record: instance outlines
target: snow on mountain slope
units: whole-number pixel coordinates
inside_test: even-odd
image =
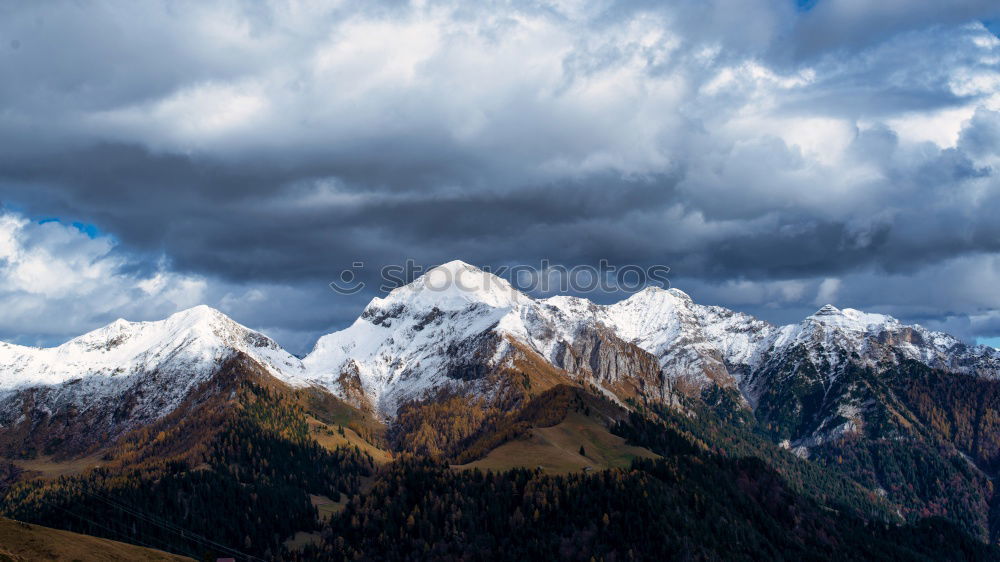
[[[177,409],[192,393],[216,374],[227,360],[241,353],[257,362],[269,373],[293,385],[306,385],[300,361],[283,350],[270,338],[241,326],[221,313],[206,306],[198,306],[156,322],[128,322],[120,320],[53,348],[41,349],[0,343],[0,445],[14,451],[39,447],[48,448],[50,443],[59,443],[62,451],[82,452],[131,429],[157,420]]]
[[[505,281],[458,260],[430,270],[426,275],[384,297],[373,299],[352,327],[323,337],[303,363],[311,381],[334,390],[347,384],[346,376],[370,401],[371,406],[391,418],[398,405],[429,390],[467,378],[461,371],[473,366],[489,370],[509,361],[513,344],[530,351],[557,368],[597,378],[594,382],[605,389],[619,382],[625,365],[635,366],[643,361],[625,348],[630,345],[657,358],[667,378],[699,388],[713,381],[726,386],[735,385],[725,365],[726,358],[749,356],[748,347],[764,335],[751,333],[750,328],[769,329],[767,324],[725,310],[696,306],[686,294],[677,290],[647,289],[613,306],[601,306],[582,298],[559,296],[537,301],[515,290]],[[706,319],[718,321],[716,325],[706,326]]]
[[[348,328],[322,337],[303,362],[310,377],[316,383],[344,394],[346,384],[354,383],[374,407],[383,412],[395,412],[394,406],[403,398],[417,397],[418,393],[447,381],[448,370],[456,365],[457,345],[473,339],[494,327],[512,310],[516,309],[527,298],[500,285],[456,261],[429,272],[409,285],[394,290],[384,298],[374,298],[356,321]],[[464,288],[454,285],[455,278],[466,284]],[[344,375],[350,376],[350,381],[343,380]]]
[[[151,372],[174,373],[197,379],[208,374],[223,361],[237,352],[243,352],[259,362],[275,376],[302,385],[301,362],[286,352],[270,338],[241,326],[220,312],[205,305],[174,314],[161,322],[130,322],[119,320],[53,348],[34,348],[0,343],[0,391],[13,389],[27,385],[53,385],[79,379],[98,376],[110,379]]]
[[[0,411],[1,424],[11,422],[18,392],[28,388],[42,388],[40,407],[54,409],[69,403],[84,409],[130,392],[142,397],[131,408],[144,419],[166,414],[234,353],[243,353],[258,362],[277,378],[297,386],[315,385],[392,418],[399,404],[445,385],[458,385],[486,395],[493,391],[484,377],[527,353],[574,378],[584,377],[610,393],[638,370],[646,383],[676,386],[681,383],[695,391],[708,385],[739,386],[752,405],[767,386],[780,383],[771,376],[789,362],[807,360],[835,376],[841,361],[862,361],[872,365],[909,359],[957,372],[994,377],[1000,372],[1000,352],[983,346],[969,347],[951,337],[916,326],[904,326],[892,317],[827,306],[799,324],[779,327],[721,307],[697,305],[682,290],[649,288],[607,307],[578,297],[560,296],[537,300],[518,292],[508,282],[458,260],[437,267],[413,282],[371,302],[351,327],[322,337],[305,360],[298,360],[265,336],[237,324],[223,314],[202,305],[157,322],[116,322],[54,348],[40,349],[0,343]],[[660,372],[650,373],[645,355],[652,358]]]
[[[374,298],[351,327],[323,337],[304,361],[307,378],[343,396],[345,386],[353,385],[375,410],[390,418],[399,404],[445,384],[477,384],[469,369],[489,370],[510,361],[510,354],[525,348],[568,374],[592,376],[601,364],[627,364],[621,350],[598,350],[597,333],[631,344],[657,358],[665,382],[697,390],[711,383],[742,388],[753,404],[764,371],[789,359],[791,349],[803,346],[817,364],[836,369],[837,362],[856,354],[876,362],[912,358],[934,366],[978,374],[1000,373],[995,353],[967,347],[949,336],[902,324],[890,317],[825,307],[801,323],[780,328],[741,313],[720,307],[696,305],[688,295],[676,289],[647,288],[611,306],[599,305],[581,297],[559,296],[537,300],[516,291],[506,281],[457,260],[435,268],[409,285],[394,290],[384,298]],[[615,381],[606,378],[591,381],[608,390]],[[611,379],[622,377],[622,368],[610,368]],[[617,353],[616,358],[596,357],[601,353]]]
[[[506,281],[460,261],[453,261],[432,269],[409,285],[395,289],[384,298],[374,298],[358,319],[347,329],[322,337],[303,362],[310,380],[344,394],[347,383],[356,385],[374,408],[391,417],[402,402],[419,397],[426,391],[465,380],[478,384],[482,370],[499,367],[512,351],[510,338],[546,358],[550,357],[566,323],[554,322],[553,311],[546,310],[535,300],[517,291]]]
[[[841,310],[831,305],[826,305],[799,324],[785,326],[775,331],[765,340],[753,364],[754,368],[763,368],[769,363],[781,362],[788,351],[797,348],[806,350],[808,359],[817,365],[826,365],[828,373],[835,374],[845,361],[853,361],[870,366],[898,363],[902,360],[915,360],[932,367],[979,376],[996,377],[1000,372],[1000,354],[984,346],[968,346],[948,334],[932,331],[918,325],[905,325],[896,319],[886,315],[866,313],[849,308]]]

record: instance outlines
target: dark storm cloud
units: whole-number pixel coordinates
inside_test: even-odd
[[[955,293],[941,294],[918,307],[898,299],[905,285],[949,271],[983,272],[1000,248],[1000,167],[1000,42],[977,22],[998,13],[990,2],[929,3],[822,0],[804,12],[791,2],[569,3],[344,5],[334,8],[286,3],[191,3],[7,5],[0,17],[0,143],[0,200],[19,216],[58,218],[96,225],[116,239],[109,263],[123,292],[167,273],[174,284],[196,283],[201,298],[226,307],[242,321],[286,334],[297,345],[354,315],[371,290],[345,302],[326,292],[326,283],[356,260],[370,264],[360,275],[374,286],[377,266],[412,258],[427,265],[458,258],[482,264],[536,263],[545,258],[564,263],[665,263],[703,299],[781,317],[807,310],[823,297],[911,317],[993,330],[987,312],[1000,307],[997,297],[966,287],[976,297],[953,307]],[[158,288],[138,314],[155,315],[183,301]],[[982,285],[994,281],[989,275],[971,275]]]
[[[677,193],[673,176],[631,179],[609,174],[494,193],[476,190],[418,196],[354,187],[343,202],[323,205],[297,204],[296,199],[309,197],[294,186],[315,180],[315,174],[336,174],[336,169],[297,169],[304,177],[251,163],[237,167],[224,167],[174,155],[152,155],[137,147],[106,145],[30,165],[5,163],[10,181],[38,186],[18,200],[37,214],[82,216],[116,234],[137,250],[168,253],[179,270],[214,274],[235,281],[321,281],[336,275],[345,264],[363,258],[378,265],[413,257],[425,261],[446,261],[452,249],[477,241],[485,247],[476,251],[486,262],[533,260],[556,256],[571,263],[594,263],[611,255],[617,262],[670,263],[686,272],[722,279],[743,275],[758,278],[832,274],[861,265],[880,264],[887,268],[912,267],[957,253],[998,250],[1000,228],[992,218],[1000,205],[994,196],[981,202],[979,212],[969,217],[966,208],[944,209],[937,200],[935,188],[973,178],[992,179],[955,151],[948,151],[917,169],[912,193],[899,194],[917,205],[913,209],[898,204],[896,225],[880,222],[859,231],[846,223],[789,211],[773,212],[771,201],[743,216],[745,224],[734,223],[735,232],[708,232],[676,249],[663,251],[689,229],[682,216],[663,216],[662,209],[689,199]],[[73,183],[82,189],[69,192],[61,187]],[[701,211],[710,214],[715,208],[708,203]],[[765,215],[764,226],[752,222]]]

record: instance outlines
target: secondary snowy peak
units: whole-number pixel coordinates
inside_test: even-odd
[[[848,332],[860,333],[884,328],[888,326],[901,326],[900,322],[892,317],[880,314],[867,313],[849,308],[839,309],[832,305],[827,304],[806,319],[806,322],[817,323],[832,329]]]
[[[721,353],[715,344],[707,340],[699,312],[688,296],[675,290],[665,291],[648,289],[606,309],[611,326],[627,340],[648,351],[657,357],[663,369],[674,377],[699,387],[711,380],[725,387],[735,384],[726,367]]]
[[[21,439],[43,445],[54,439],[70,450],[84,451],[99,445],[98,439],[114,439],[131,429],[153,422],[174,411],[201,390],[215,388],[210,383],[228,361],[242,355],[274,376],[293,385],[305,385],[300,361],[283,350],[271,339],[236,323],[220,312],[200,305],[155,322],[130,322],[119,320],[56,347],[40,348],[0,345],[0,428],[16,440],[5,445],[18,447]]]
[[[694,382],[707,379],[727,387],[737,381],[756,354],[759,343],[773,331],[773,326],[750,316],[719,307],[709,307],[695,304],[689,295],[677,289],[647,288],[618,303],[606,308],[607,321],[623,338],[656,355],[666,373],[686,377]]]
[[[858,365],[881,369],[909,360],[953,372],[992,378],[1000,377],[1000,353],[983,346],[970,347],[950,335],[929,330],[919,325],[906,325],[891,316],[863,312],[849,308],[841,309],[827,305],[798,324],[785,326],[774,331],[760,346],[747,370],[751,375],[742,389],[753,404],[765,392],[783,384],[785,379],[798,373],[813,373],[810,377],[827,385],[832,384],[848,365]]]
[[[631,340],[650,341],[651,348],[661,345],[666,341],[675,339],[687,328],[693,328],[698,322],[691,298],[680,290],[674,289],[665,290],[657,288],[647,288],[615,304],[605,308],[605,317],[623,338]]]
[[[297,359],[283,350],[270,338],[238,324],[219,311],[206,306],[198,306],[175,314],[162,321],[146,322],[129,322],[121,319],[53,348],[37,348],[0,344],[0,390],[35,385],[53,385],[88,377],[119,377],[152,372],[183,374],[195,378],[203,376],[237,352],[245,353],[259,362],[275,375],[290,382],[300,382],[301,364]]]

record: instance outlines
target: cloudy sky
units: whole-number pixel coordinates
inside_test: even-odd
[[[155,319],[197,303],[211,304],[301,353],[322,333],[349,324],[376,290],[340,297],[327,288],[343,268],[364,260],[361,276],[373,282],[379,265],[410,259],[429,265],[457,258],[483,266],[541,263],[668,265],[672,283],[703,303],[724,305],[777,322],[796,321],[826,303],[886,313],[1000,346],[1000,34],[1000,3],[968,0],[769,0],[457,2],[150,2],[0,2],[0,340],[49,345],[118,318]],[[621,294],[597,294],[595,301],[615,301]]]

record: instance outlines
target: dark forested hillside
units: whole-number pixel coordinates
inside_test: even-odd
[[[991,516],[991,504],[996,505],[995,481],[999,456],[1000,435],[1000,382],[938,371],[915,362],[905,362],[898,367],[880,372],[859,369],[851,375],[865,382],[863,396],[868,402],[862,427],[811,449],[811,458],[817,463],[846,474],[869,489],[876,490],[899,507],[901,513],[911,521],[930,516],[940,516],[951,520],[971,534],[983,540],[996,542],[998,530],[995,515]]]
[[[323,528],[323,544],[309,547],[297,557],[302,560],[405,559],[484,560],[502,559],[633,560],[660,559],[719,560],[798,560],[805,559],[990,560],[998,554],[943,520],[926,520],[918,526],[901,526],[865,520],[819,505],[791,490],[782,477],[758,458],[733,459],[715,455],[681,454],[658,460],[636,460],[631,469],[553,476],[525,469],[501,473],[457,472],[433,460],[406,457],[381,470],[372,493],[353,498],[344,511]]]
[[[841,367],[835,370],[828,365],[816,365],[806,359],[806,349],[797,348],[762,375],[772,381],[761,396],[754,412],[759,432],[774,442],[785,439],[800,454],[818,465],[846,476],[881,495],[909,522],[936,515],[950,520],[975,537],[996,544],[998,540],[996,479],[1000,462],[1000,381],[986,378],[942,371],[910,359],[870,367],[840,356]]]
[[[358,494],[363,479],[373,472],[373,460],[355,447],[328,451],[310,437],[303,409],[291,395],[245,362],[234,360],[221,375],[232,387],[232,399],[221,404],[210,402],[151,431],[147,428],[127,436],[111,454],[113,463],[80,475],[50,480],[37,479],[13,485],[3,497],[3,512],[12,518],[148,546],[200,558],[213,555],[280,557],[283,541],[296,532],[317,527],[317,514],[308,494],[318,494],[338,501],[342,495]]]

